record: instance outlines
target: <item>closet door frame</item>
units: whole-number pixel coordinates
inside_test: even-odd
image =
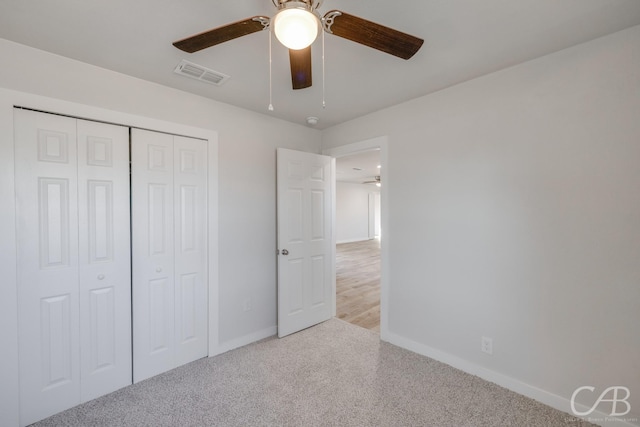
[[[0,340],[0,358],[3,362],[0,367],[0,426],[19,426],[19,396],[18,315],[17,304],[15,203],[13,110],[15,106],[90,120],[152,130],[207,140],[209,173],[207,178],[208,206],[208,300],[209,312],[208,335],[208,357],[222,353],[223,349],[219,344],[218,273],[219,269],[218,252],[218,135],[216,131],[81,104],[0,88],[0,201],[0,233],[3,237],[0,241],[0,270],[4,276],[0,284]]]

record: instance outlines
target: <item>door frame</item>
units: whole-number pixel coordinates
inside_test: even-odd
[[[336,147],[323,149],[321,153],[337,158],[372,150],[380,149],[380,156],[381,174],[384,185],[380,187],[381,233],[385,236],[381,238],[381,264],[380,295],[380,338],[384,341],[388,341],[389,331],[388,325],[389,281],[389,247],[391,234],[389,228],[389,212],[388,193],[390,178],[388,167],[388,136],[381,136]],[[336,316],[336,277],[335,256],[336,234],[335,208],[332,214],[332,242],[334,250],[333,271],[332,314]],[[335,207],[335,179],[334,181],[333,202]]]
[[[151,130],[206,140],[208,145],[208,162],[209,166],[208,183],[208,244],[209,256],[208,260],[209,278],[208,301],[209,305],[208,336],[208,353],[209,357],[219,354],[224,350],[220,348],[218,328],[219,317],[218,242],[218,135],[216,131],[161,120],[22,92],[0,88],[0,197],[2,201],[0,208],[0,251],[0,270],[4,276],[0,284],[0,330],[0,358],[3,362],[0,367],[0,425],[19,425],[19,411],[18,338],[17,333],[18,323],[16,255],[16,229],[14,171],[14,142],[13,115],[14,107],[21,107],[83,119]]]

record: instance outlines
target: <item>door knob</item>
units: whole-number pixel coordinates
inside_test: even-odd
[[[154,270],[158,273],[162,272],[162,268],[160,267],[158,267]]]
[[[105,277],[105,275],[103,274],[99,274],[97,277],[98,280],[103,280]]]
[[[285,255],[285,256],[289,254],[289,251],[287,249],[283,249],[281,253],[283,254],[281,255]]]

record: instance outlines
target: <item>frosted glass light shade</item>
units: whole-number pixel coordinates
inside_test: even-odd
[[[290,49],[297,50],[308,47],[316,39],[318,32],[318,21],[317,17],[307,10],[294,8],[280,10],[273,19],[273,23],[276,37],[283,45]]]

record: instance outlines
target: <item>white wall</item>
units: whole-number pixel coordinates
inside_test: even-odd
[[[54,100],[51,105],[68,104],[73,111],[78,111],[78,105],[87,106],[82,116],[97,120],[96,111],[114,111],[149,119],[149,123],[171,122],[187,128],[209,129],[218,133],[219,151],[219,284],[219,305],[211,312],[218,313],[220,348],[227,349],[276,332],[276,265],[275,158],[276,146],[314,152],[320,152],[320,132],[312,129],[220,103],[30,48],[0,39],[0,55],[10,67],[0,67],[0,88],[9,89],[0,93],[0,196],[3,202],[0,206],[0,232],[4,239],[1,244],[2,290],[8,292],[9,299],[0,298],[0,380],[6,385],[17,380],[9,362],[15,359],[15,336],[11,331],[15,321],[15,256],[12,252],[14,215],[13,211],[12,128],[12,103],[14,99],[23,100],[34,94],[46,105],[49,98]],[[4,393],[12,387],[0,387],[0,425],[13,425],[13,419],[8,418],[17,404],[13,395]],[[243,303],[251,299],[252,310],[243,312]]]
[[[390,179],[385,197],[389,198],[389,230],[382,230],[390,238],[389,335],[385,338],[521,391],[569,412],[569,399],[577,386],[592,385],[601,393],[607,386],[622,385],[631,388],[632,417],[640,418],[640,120],[640,26],[628,30],[581,45],[384,110],[323,131],[323,150],[383,135],[389,138],[389,161],[384,172]],[[494,356],[479,352],[482,335],[493,338]],[[592,404],[598,396],[579,395],[584,404]],[[598,409],[610,413],[610,407],[603,403]]]
[[[375,186],[367,184],[363,184],[343,182],[336,182],[336,239],[337,243],[355,242],[369,239],[369,193],[378,193]]]

